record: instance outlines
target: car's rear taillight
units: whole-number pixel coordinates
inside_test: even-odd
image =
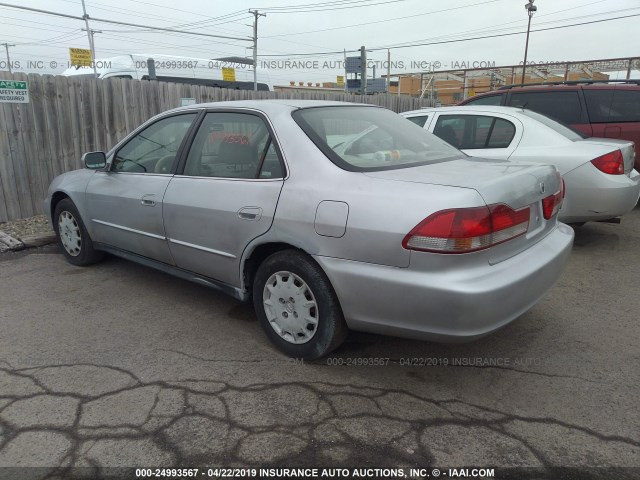
[[[504,204],[495,204],[487,207],[464,208],[439,211],[429,216],[421,222],[406,235],[402,243],[403,247],[407,249],[441,253],[466,253],[484,249],[527,233],[530,216],[530,207],[525,207],[516,211]]]
[[[601,156],[591,161],[592,164],[601,171],[607,174],[616,175],[620,175],[624,174],[624,162],[621,150],[618,149],[614,151]]]
[[[565,194],[565,183],[563,178],[561,184],[561,189],[554,194],[547,197],[543,199],[543,214],[544,218],[548,220],[558,213],[562,205]]]

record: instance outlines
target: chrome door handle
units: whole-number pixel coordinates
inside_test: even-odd
[[[260,219],[262,215],[262,209],[259,207],[244,207],[238,211],[238,217],[244,220],[255,221]]]
[[[156,202],[152,198],[155,196],[152,194],[148,194],[150,195],[143,195],[141,199],[141,204],[144,206],[155,206]]]

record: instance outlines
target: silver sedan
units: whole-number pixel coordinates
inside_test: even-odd
[[[151,119],[106,153],[94,152],[84,155],[85,169],[62,174],[52,182],[45,203],[66,258],[75,265],[93,264],[108,252],[253,302],[258,317],[272,343],[293,357],[319,358],[337,347],[350,329],[434,340],[469,340],[486,335],[510,322],[531,307],[550,289],[560,274],[572,247],[573,231],[556,220],[564,196],[561,178],[554,166],[472,159],[405,119],[379,107],[332,102],[282,101],[243,101],[196,105],[173,110]]]
[[[604,221],[618,218],[634,208],[640,196],[640,174],[634,170],[635,147],[632,141],[600,138],[588,138],[544,115],[522,108],[494,106],[461,106],[403,112],[403,115],[469,155],[518,162],[548,163],[556,166],[565,180],[567,193],[559,218],[562,222],[579,224],[589,221]]]

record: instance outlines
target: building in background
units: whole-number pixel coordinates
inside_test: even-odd
[[[425,72],[401,73],[391,74],[390,93],[432,99],[442,105],[453,105],[471,96],[494,90],[502,86],[521,83],[522,66],[516,66],[500,66],[492,68],[478,68]],[[531,84],[568,81],[604,81],[617,78],[638,78],[631,75],[640,68],[640,58],[621,58],[527,66],[524,83]]]

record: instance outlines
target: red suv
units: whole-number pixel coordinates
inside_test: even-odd
[[[637,151],[640,147],[640,80],[625,80],[621,81],[572,81],[553,83],[504,86],[497,90],[468,98],[458,105],[500,105],[526,108],[549,116],[582,132],[588,136],[625,139],[635,141]],[[635,158],[635,168],[640,172],[640,152]]]

